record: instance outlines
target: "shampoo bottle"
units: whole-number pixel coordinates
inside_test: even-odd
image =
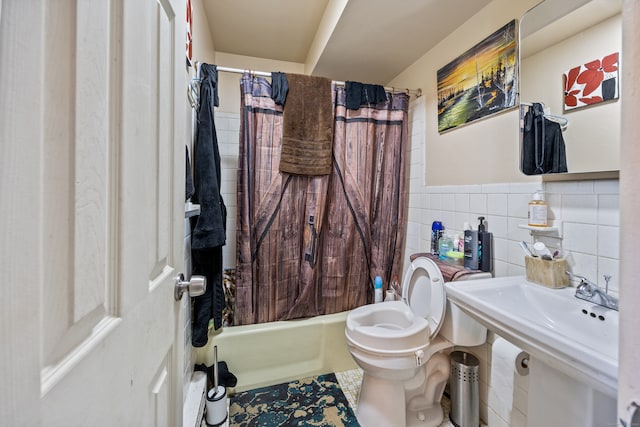
[[[479,260],[478,256],[480,248],[478,246],[478,231],[470,229],[464,231],[464,267],[468,269],[477,270],[479,269]]]
[[[480,222],[478,226],[478,234],[479,268],[481,270],[484,272],[490,272],[492,265],[492,233],[485,231],[484,216],[477,217]]]
[[[547,204],[545,200],[541,191],[537,190],[533,195],[532,199],[528,205],[528,225],[531,226],[545,227],[548,225],[547,218]]]

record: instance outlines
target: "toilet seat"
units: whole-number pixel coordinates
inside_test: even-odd
[[[347,338],[360,348],[368,351],[384,353],[410,353],[426,345],[429,341],[429,323],[424,319],[415,315],[407,304],[402,301],[394,301],[378,304],[371,304],[359,307],[351,311],[346,322],[346,332]]]
[[[346,335],[349,342],[364,350],[383,353],[408,354],[425,347],[438,334],[445,315],[446,301],[443,278],[439,268],[433,261],[427,258],[418,258],[411,263],[403,281],[402,301],[387,302],[362,306],[352,310],[347,318]]]
[[[419,257],[412,262],[403,279],[402,290],[402,299],[407,302],[414,314],[427,320],[430,331],[430,339],[433,339],[438,333],[442,325],[445,316],[446,308],[446,296],[444,284],[444,279],[440,270],[436,263],[431,259],[424,257]]]

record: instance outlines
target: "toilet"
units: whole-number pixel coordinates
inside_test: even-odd
[[[401,300],[361,306],[351,311],[347,317],[345,331],[348,347],[354,360],[363,371],[363,377],[356,415],[362,427],[392,426],[425,427],[438,426],[443,420],[444,416],[441,404],[441,398],[450,374],[450,360],[446,351],[455,345],[470,346],[482,345],[486,340],[488,330],[454,306],[447,304],[443,276],[437,264],[427,257],[418,257],[410,265],[403,279]],[[465,275],[465,279],[490,277],[489,272],[475,275]]]

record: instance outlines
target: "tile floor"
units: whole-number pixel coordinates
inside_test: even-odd
[[[336,377],[345,396],[355,414],[356,411],[362,378],[362,369],[356,369],[336,373],[335,372]],[[449,420],[449,410],[450,406],[449,399],[445,396],[442,397],[442,404],[445,418],[439,427],[455,427],[453,423]],[[204,419],[202,422],[202,427],[207,427]],[[228,427],[228,423],[225,423],[224,427]],[[481,427],[487,427],[484,423]]]

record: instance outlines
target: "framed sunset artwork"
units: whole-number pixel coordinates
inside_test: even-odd
[[[517,21],[513,20],[437,71],[438,109],[438,131],[442,133],[506,110],[516,106],[518,69],[517,40]]]
[[[613,100],[619,98],[619,52],[615,52],[573,68],[565,72],[563,77],[565,90],[564,95],[564,110],[566,111],[600,103]]]

